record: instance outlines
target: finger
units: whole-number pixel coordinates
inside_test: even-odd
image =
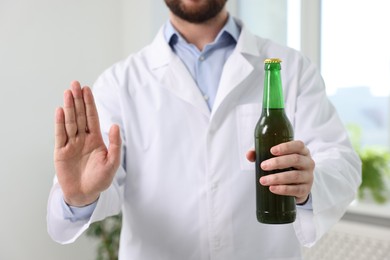
[[[295,153],[303,155],[308,155],[311,153],[310,152],[303,142],[298,140],[295,140],[293,141],[282,143],[271,148],[271,153],[276,156],[284,155],[289,154],[293,154]]]
[[[300,170],[306,169],[310,169],[314,167],[314,163],[311,157],[298,154],[287,154],[289,155],[285,155],[272,158],[262,162],[261,164],[261,168],[266,171],[276,170],[278,169],[280,170],[288,168],[294,168]]]
[[[75,110],[72,92],[70,90],[66,90],[64,93],[64,106],[63,111],[64,109],[65,124],[65,128],[68,138],[72,138],[76,136],[77,132],[77,125],[76,121]]]
[[[90,88],[89,87],[85,87],[82,89],[82,93],[85,105],[86,121],[86,128],[89,133],[100,133],[100,128],[98,114],[93,95]]]
[[[62,108],[57,108],[55,114],[55,148],[60,148],[66,145],[67,140],[67,136],[65,126],[65,119],[64,112]]]
[[[80,83],[74,80],[71,84],[71,90],[73,97],[75,108],[75,112],[77,128],[77,134],[82,134],[86,132],[86,121],[85,106],[82,94]]]
[[[304,171],[290,170],[292,171],[287,171],[279,173],[266,175],[260,178],[260,183],[264,186],[285,185],[294,185],[298,184],[309,183],[311,180],[309,173]]]
[[[121,144],[120,130],[118,125],[114,125],[110,128],[109,135],[109,142],[108,153],[107,157],[109,162],[116,168],[118,167],[120,162]]]
[[[256,157],[255,150],[252,149],[250,150],[246,153],[246,156],[247,160],[251,162],[255,162]]]
[[[286,185],[270,186],[269,189],[272,193],[279,195],[289,196],[293,196],[297,198],[297,203],[303,202],[301,201],[305,199],[306,199],[309,193],[310,193],[309,186],[304,184],[300,184],[302,185]]]

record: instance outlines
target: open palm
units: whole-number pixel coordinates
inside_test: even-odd
[[[78,81],[71,82],[71,89],[64,91],[64,107],[58,108],[56,112],[54,162],[58,180],[63,192],[65,201],[70,205],[75,206],[83,206],[92,203],[99,197],[100,193],[109,187],[113,179],[120,162],[120,152],[121,140],[119,132],[119,128],[116,124],[111,127],[109,135],[109,148],[104,144],[100,129],[98,115],[92,93],[89,87],[81,87]]]

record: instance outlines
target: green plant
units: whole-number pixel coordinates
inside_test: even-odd
[[[112,216],[98,222],[92,223],[86,232],[86,236],[92,237],[98,240],[97,260],[117,260],[118,258],[119,241],[122,223],[122,215],[115,215],[117,216]]]
[[[359,189],[359,198],[362,199],[366,198],[367,194],[370,194],[374,201],[378,203],[384,203],[390,198],[389,195],[390,194],[388,185],[389,181],[390,173],[390,152],[383,147],[362,147],[360,142],[361,138],[361,129],[357,126],[351,124],[348,128],[351,135],[351,139],[354,147],[360,158],[362,162],[362,183]]]
[[[378,149],[372,148],[363,149],[359,154],[362,161],[362,183],[359,189],[359,197],[363,199],[366,195],[365,191],[368,190],[372,196],[374,200],[378,203],[385,203],[389,198],[389,190],[386,184],[386,179],[390,173],[389,168],[390,156],[389,152]]]

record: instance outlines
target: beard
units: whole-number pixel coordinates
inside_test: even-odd
[[[181,0],[165,0],[165,2],[168,7],[173,14],[186,21],[192,23],[196,23],[198,24],[203,23],[215,17],[224,7],[227,1],[228,0],[207,0],[195,7],[191,7],[187,5]]]

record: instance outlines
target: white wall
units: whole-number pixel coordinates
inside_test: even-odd
[[[81,259],[85,260],[94,259],[95,249],[89,238],[84,237],[72,245],[62,246],[51,241],[46,230],[46,204],[54,173],[54,169],[52,161],[54,109],[62,104],[62,94],[72,79],[78,79],[84,84],[90,85],[105,68],[151,40],[156,30],[159,20],[153,19],[152,1],[123,0],[119,1],[103,0],[33,0],[0,0],[0,7],[0,168],[0,259],[11,260],[38,259],[42,260]]]

